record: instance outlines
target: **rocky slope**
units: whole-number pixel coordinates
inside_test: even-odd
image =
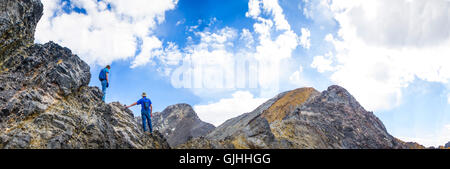
[[[321,93],[312,88],[302,88],[282,93],[264,103],[253,111],[228,120],[206,136],[191,140],[184,144],[177,146],[177,148],[296,148],[355,149],[386,148],[409,148],[407,144],[393,137],[388,133],[380,120],[371,112],[366,111],[344,88],[337,86],[331,86]]]
[[[43,7],[39,0],[0,0],[0,118],[0,148],[170,148],[163,136],[157,132],[150,136],[143,134],[141,129],[134,119],[133,114],[119,103],[104,104],[101,100],[102,92],[96,87],[88,87],[91,75],[89,66],[77,56],[71,53],[71,51],[52,42],[45,44],[33,44],[35,26],[42,15]]]
[[[180,144],[184,143],[191,139],[206,135],[210,132],[215,128],[212,124],[201,121],[191,106],[187,104],[177,104],[169,106],[161,112],[154,113],[152,121],[155,129],[164,135],[168,142],[172,146],[176,146]]]

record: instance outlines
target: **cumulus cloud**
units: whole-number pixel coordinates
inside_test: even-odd
[[[255,88],[260,88],[260,92],[261,97],[269,97],[273,96],[279,92],[280,66],[280,62],[284,59],[291,58],[292,53],[299,45],[299,36],[291,30],[282,10],[277,1],[269,1],[251,0],[249,3],[249,10],[245,15],[257,21],[253,26],[254,33],[248,29],[244,29],[240,32],[233,28],[226,27],[221,29],[211,31],[208,29],[193,34],[201,39],[198,43],[191,43],[182,50],[183,60],[183,64],[188,62],[188,65],[175,68],[174,73],[176,75],[181,72],[188,76],[194,76],[191,78],[184,78],[194,81],[192,82],[186,81],[182,82],[178,81],[178,76],[172,78],[172,84],[177,87],[195,88],[197,91],[206,86],[201,84],[207,84],[211,87],[216,88],[244,88],[235,75],[247,74],[245,81],[249,81],[246,87]],[[249,61],[257,66],[246,66],[242,71],[238,62],[242,60]],[[308,44],[308,32],[304,29],[304,42]],[[211,82],[204,82],[207,78]],[[205,90],[211,91],[207,86]],[[208,93],[206,92],[197,92],[200,93]]]
[[[310,38],[311,34],[309,30],[306,28],[302,28],[301,31],[301,36],[299,42],[302,47],[306,49],[309,49],[311,45],[310,42]]]
[[[157,55],[161,55],[162,43],[159,39],[153,36],[151,37],[144,37],[142,41],[141,52],[137,55],[132,63],[131,68],[134,68],[140,66],[145,65],[150,62],[153,57]]]
[[[382,0],[380,1],[376,0],[353,2],[350,3],[344,0],[333,1],[331,8],[335,11],[345,10],[345,12],[337,15],[337,18],[340,23],[353,28],[357,36],[370,45],[386,47],[416,47],[421,48],[431,46],[439,45],[448,41],[450,34],[450,21],[449,14],[450,1],[446,0],[431,0],[427,1],[415,0],[400,0],[396,1]]]
[[[312,86],[311,82],[305,78],[304,71],[302,66],[300,66],[298,70],[297,70],[289,76],[289,82],[294,85],[297,86],[304,86],[304,87],[308,86]]]
[[[211,32],[207,31],[199,32],[195,32],[195,35],[199,37],[200,39],[199,43],[191,44],[184,48],[180,54],[183,62],[181,66],[175,66],[172,74],[172,84],[175,87],[181,87],[199,90],[209,90],[213,88],[233,88],[226,83],[233,75],[234,58],[233,52],[228,50],[234,45],[232,41],[237,38],[237,31],[232,28],[226,27],[216,32]],[[183,78],[183,85],[179,84],[173,79],[178,78],[177,73],[187,74],[188,77]],[[201,94],[206,92],[197,92]]]
[[[326,54],[327,58],[326,58],[323,56],[315,56],[311,65],[312,68],[316,68],[318,72],[322,73],[328,71],[332,71],[334,69],[331,65],[333,61],[329,58],[331,55],[331,53]]]
[[[382,0],[352,1],[344,0],[336,0],[332,1],[322,1],[328,3],[328,11],[333,13],[333,17],[340,27],[336,38],[329,34],[326,39],[334,45],[335,55],[331,57],[333,67],[324,66],[332,71],[331,80],[345,87],[368,109],[375,110],[389,109],[401,103],[402,95],[402,89],[405,88],[417,78],[431,82],[439,82],[447,84],[450,78],[450,58],[448,57],[450,42],[449,34],[450,30],[450,1],[444,0],[432,0],[428,1],[412,0],[400,0],[396,1]],[[323,65],[330,65],[328,61],[321,57],[316,57],[313,63],[319,72],[325,71]]]
[[[249,112],[255,109],[261,104],[267,100],[266,98],[255,98],[250,92],[246,91],[238,91],[233,93],[231,98],[225,98],[221,99],[217,102],[212,103],[203,105],[195,105],[194,108],[200,119],[206,122],[212,123],[213,125],[218,126],[224,122],[228,119],[241,115],[243,113]]]
[[[299,5],[299,9],[307,19],[311,19],[315,22],[322,25],[326,25],[329,26],[334,25],[333,13],[329,10],[330,6],[330,0],[303,0],[303,6]]]
[[[445,124],[447,125],[443,125],[437,132],[428,134],[428,135],[417,136],[409,137],[401,137],[400,135],[399,139],[409,142],[416,142],[425,146],[428,147],[432,146],[437,147],[445,145],[450,139],[450,124]]]
[[[247,48],[251,48],[253,46],[254,42],[254,38],[250,31],[249,30],[244,28],[243,30],[242,28],[242,32],[239,40],[244,42],[244,43]]]
[[[199,43],[191,43],[182,50],[183,58],[183,64],[190,63],[186,66],[177,67],[172,74],[172,84],[176,87],[184,87],[191,88],[194,93],[203,97],[207,97],[207,95],[218,95],[217,90],[229,92],[235,90],[241,90],[245,88],[259,88],[259,96],[255,97],[249,92],[239,91],[234,93],[232,98],[224,98],[217,102],[204,105],[197,105],[193,107],[202,119],[212,123],[216,126],[230,118],[252,110],[262,103],[266,98],[270,98],[279,93],[279,82],[280,76],[286,76],[279,73],[282,68],[280,64],[282,60],[291,58],[292,53],[300,44],[301,39],[304,46],[309,47],[309,31],[304,28],[301,38],[293,31],[285,18],[282,9],[276,0],[249,0],[249,10],[246,14],[246,16],[255,20],[253,27],[254,33],[247,29],[243,29],[239,32],[237,29],[227,27],[212,31],[207,29],[201,32],[196,32],[193,28],[194,34],[200,38]],[[238,63],[240,59],[248,61],[249,65],[242,69]],[[299,83],[301,75],[293,73],[292,79]],[[179,76],[173,76],[176,72],[183,74],[183,81],[177,81]],[[234,75],[244,75],[245,79],[240,82],[240,76]]]
[[[159,40],[152,34],[152,30],[156,25],[164,20],[165,11],[173,9],[178,0],[105,0],[101,1],[93,0],[88,0],[70,1],[70,5],[66,2],[62,2],[58,0],[42,0],[44,7],[44,14],[36,29],[36,42],[40,43],[44,43],[48,41],[54,41],[70,48],[84,60],[91,64],[97,64],[104,65],[116,60],[125,59],[134,57],[137,50],[140,46],[139,39],[142,39],[142,53],[134,60],[135,65],[140,64],[140,61],[147,62],[154,49],[161,47]],[[63,11],[63,6],[71,8],[84,9],[85,13],[72,12],[68,13]]]

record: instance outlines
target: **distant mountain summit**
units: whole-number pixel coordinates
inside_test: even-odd
[[[191,106],[187,104],[178,104],[169,106],[161,112],[157,112],[153,114],[153,118],[152,120],[154,124],[154,129],[159,131],[161,133],[167,138],[168,142],[171,146],[176,146],[180,144],[184,143],[193,138],[203,136],[207,134],[215,128],[212,124],[201,121]]]
[[[380,120],[371,112],[366,111],[347,90],[339,86],[333,85],[321,93],[312,88],[302,88],[282,93],[264,103],[253,111],[228,120],[206,136],[191,140],[184,144],[178,146],[177,148],[265,148],[324,149],[375,149],[412,148],[405,143],[395,138],[388,133]]]

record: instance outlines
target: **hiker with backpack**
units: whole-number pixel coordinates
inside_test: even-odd
[[[144,91],[142,94],[142,98],[136,102],[128,106],[125,107],[128,108],[129,108],[136,105],[141,105],[142,109],[141,107],[142,126],[143,126],[144,133],[146,133],[146,120],[148,123],[149,129],[149,133],[147,134],[151,134],[152,132],[152,125],[151,121],[152,113],[152,104],[151,100],[147,98],[147,95]]]
[[[102,99],[105,103],[106,88],[110,87],[109,86],[109,77],[110,67],[111,69],[110,65],[108,65],[100,71],[99,78],[100,81],[102,86],[102,91],[103,95]]]

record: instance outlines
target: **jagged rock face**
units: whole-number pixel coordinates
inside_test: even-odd
[[[215,128],[212,124],[201,121],[195,112],[190,105],[186,104],[178,104],[169,106],[161,112],[157,112],[153,114],[152,121],[154,125],[154,129],[160,132],[167,138],[168,142],[171,146],[176,146],[180,144],[184,143],[191,139],[206,135]]]
[[[170,148],[167,142],[162,135],[156,132],[151,136],[144,135],[142,130],[134,120],[132,112],[124,108],[121,104],[117,103],[105,104],[100,101],[101,93],[98,88],[88,87],[82,87],[79,92],[68,96],[67,99],[55,99],[55,103],[51,104],[43,113],[35,113],[20,120],[21,116],[8,116],[8,122],[3,123],[2,130],[0,134],[0,148],[103,148]]]
[[[33,43],[34,38],[34,34],[35,28],[38,22],[42,15],[43,7],[39,0],[0,0],[0,60],[1,60],[15,50],[21,47],[27,46]]]
[[[444,147],[446,148],[450,148],[450,142],[446,143]]]
[[[337,86],[331,86],[325,91],[320,93],[311,88],[304,88],[282,93],[263,104],[253,111],[229,120],[204,137],[192,140],[184,144],[176,148],[291,148],[301,148],[353,149],[370,148],[408,148],[404,143],[388,134],[380,120],[371,112],[367,112],[344,88]]]
[[[402,141],[397,139],[397,141],[404,145],[405,147],[402,148],[405,148],[406,147],[406,149],[426,149],[428,148],[415,142],[404,142]]]
[[[34,30],[37,22],[42,14],[42,4],[35,0],[0,0],[2,25],[0,29],[3,39],[1,39],[2,51],[9,51],[1,53],[0,62],[0,148],[170,148],[163,136],[157,132],[150,136],[145,135],[134,119],[133,114],[119,103],[106,104],[101,101],[102,93],[97,87],[87,87],[90,80],[90,69],[88,65],[68,49],[51,42],[43,45],[38,44],[24,45],[24,42],[32,42]],[[4,50],[6,45],[9,50]]]

